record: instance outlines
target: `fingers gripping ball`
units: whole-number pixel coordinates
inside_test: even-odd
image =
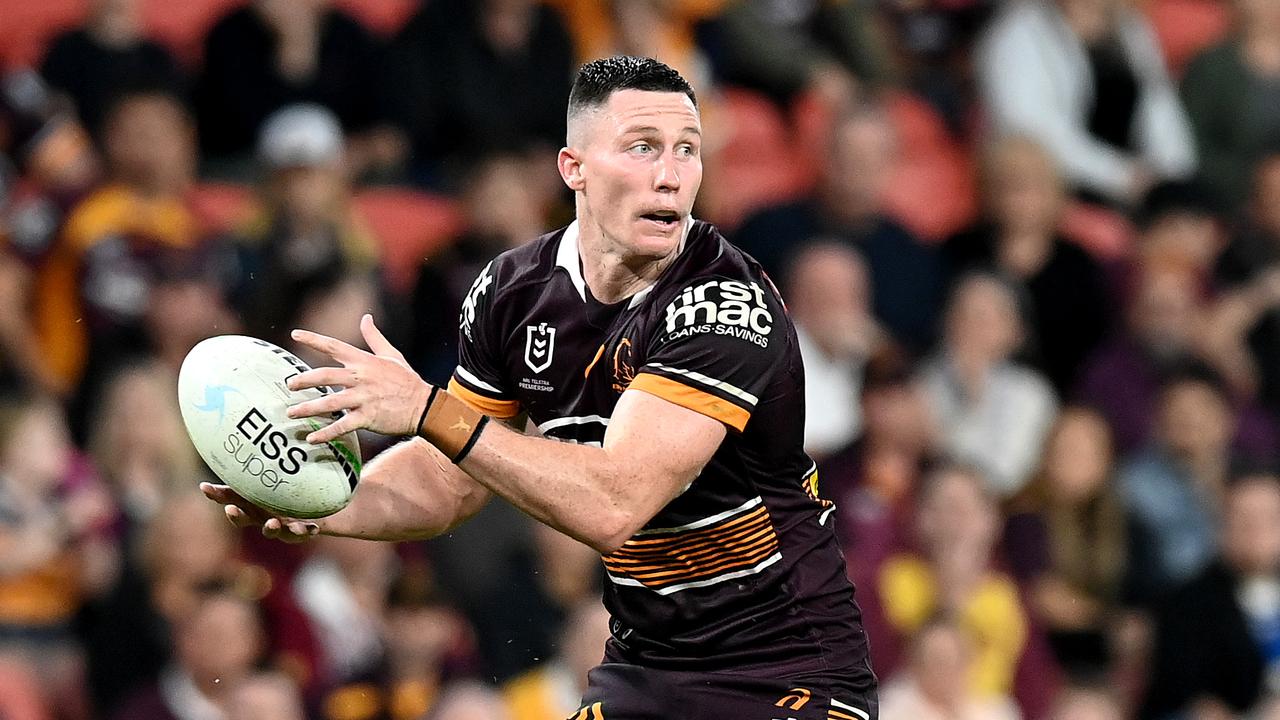
[[[294,518],[319,518],[335,513],[348,503],[361,473],[358,441],[353,431],[324,444],[307,444],[306,436],[323,425],[319,418],[291,419],[287,414],[289,406],[333,392],[328,386],[290,392],[286,385],[288,378],[311,369],[297,357],[270,343],[246,336],[227,335],[203,340],[186,356],[179,375],[178,392],[182,416],[192,443],[211,470],[226,484],[249,501],[273,513]]]

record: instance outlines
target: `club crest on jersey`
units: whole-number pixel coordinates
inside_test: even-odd
[[[537,373],[547,369],[551,365],[554,352],[556,328],[548,326],[546,322],[535,325],[529,325],[526,329],[526,344],[524,358],[526,364],[533,372]]]

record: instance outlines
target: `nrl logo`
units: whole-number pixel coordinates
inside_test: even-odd
[[[556,328],[550,327],[544,322],[536,326],[531,325],[526,327],[526,344],[524,358],[526,364],[533,372],[538,373],[548,368],[551,364],[554,351]]]

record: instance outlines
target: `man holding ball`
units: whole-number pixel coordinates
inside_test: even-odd
[[[673,69],[651,59],[614,56],[582,67],[569,98],[567,146],[559,152],[558,171],[576,196],[576,222],[496,258],[481,272],[462,306],[460,362],[447,389],[425,383],[365,315],[360,328],[372,354],[331,338],[298,329],[293,339],[330,356],[342,366],[311,370],[289,380],[292,391],[324,385],[343,389],[290,408],[292,418],[346,414],[307,437],[318,444],[358,428],[413,437],[372,461],[348,507],[316,522],[271,517],[222,485],[202,486],[238,525],[260,524],[266,535],[293,542],[319,533],[386,540],[431,538],[466,520],[496,493],[530,516],[600,551],[608,574],[604,601],[613,618],[603,663],[591,672],[581,720],[688,718],[875,720],[876,694],[860,617],[832,528],[832,505],[818,497],[815,464],[803,453],[803,372],[794,330],[780,298],[758,264],[690,214],[702,177],[700,119],[693,90]],[[541,436],[517,432],[490,419],[536,425]]]

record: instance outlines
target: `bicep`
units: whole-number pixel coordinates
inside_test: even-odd
[[[646,494],[656,505],[653,509],[654,514],[688,487],[709,461],[725,438],[727,427],[718,420],[644,391],[632,389],[624,392],[616,406],[604,439],[604,448],[616,462],[633,469],[636,475],[643,479],[648,490]]]

